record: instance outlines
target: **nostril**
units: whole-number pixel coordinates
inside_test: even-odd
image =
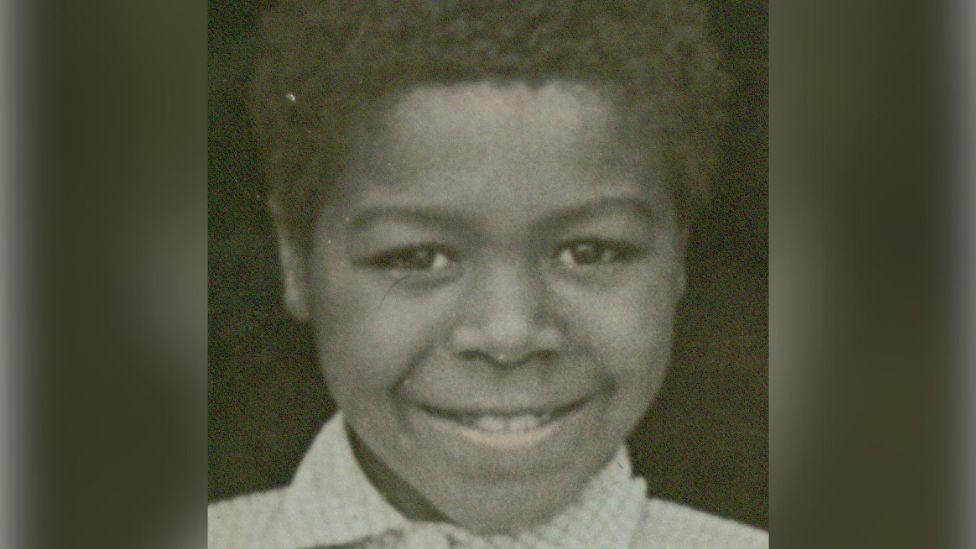
[[[554,350],[544,349],[538,351],[535,353],[537,358],[542,361],[547,362],[554,360],[558,354]]]
[[[459,357],[463,360],[467,361],[471,361],[482,360],[488,358],[485,354],[479,351],[473,350],[465,350],[458,353]]]
[[[476,350],[466,350],[458,353],[458,357],[462,360],[468,362],[485,362],[500,366],[517,366],[532,361],[549,362],[554,360],[557,356],[556,351],[552,350],[541,349],[522,354],[510,354],[502,353],[492,354],[484,351]]]

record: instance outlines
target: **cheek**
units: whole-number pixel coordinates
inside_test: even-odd
[[[351,270],[335,270],[315,285],[318,289],[313,312],[320,357],[330,385],[335,393],[344,392],[363,394],[368,392],[388,394],[437,343],[450,309],[450,296],[444,295],[421,299],[404,295],[390,280],[378,281],[373,277]]]
[[[573,310],[569,317],[574,318],[573,327],[574,337],[584,343],[616,380],[619,386],[635,383],[645,387],[650,383],[657,383],[666,371],[670,353],[677,297],[670,277],[649,270],[628,278],[621,285],[610,290],[595,292],[576,291],[568,301]]]

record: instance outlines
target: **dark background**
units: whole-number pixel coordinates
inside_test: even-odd
[[[632,437],[630,446],[637,471],[647,479],[652,494],[765,528],[768,522],[768,274],[768,100],[767,2],[713,0],[710,4],[715,39],[726,52],[727,69],[739,84],[730,99],[731,117],[726,140],[724,169],[715,185],[715,201],[693,234],[688,260],[689,290],[680,311],[672,369],[658,399]],[[334,409],[325,394],[307,330],[287,317],[281,305],[280,281],[269,217],[265,209],[267,184],[262,177],[243,97],[254,46],[253,35],[256,17],[268,2],[258,1],[209,0],[209,85],[208,244],[209,314],[208,331],[208,493],[211,500],[286,484],[312,438]]]

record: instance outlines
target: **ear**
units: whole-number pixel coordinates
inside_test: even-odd
[[[310,312],[307,272],[304,258],[291,238],[282,230],[278,228],[277,233],[278,252],[283,275],[284,295],[284,304],[288,312],[298,321],[305,322],[309,320]]]
[[[687,290],[686,269],[683,263],[679,266],[675,281],[676,285],[676,294],[678,297],[678,299],[683,298]]]

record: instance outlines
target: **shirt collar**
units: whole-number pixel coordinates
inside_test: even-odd
[[[419,527],[434,528],[467,546],[538,547],[628,547],[643,516],[646,489],[642,479],[632,477],[631,464],[625,448],[621,447],[607,466],[588,483],[578,502],[547,522],[516,537],[502,536],[477,536],[453,525],[412,523],[389,504],[367,478],[354,457],[342,414],[338,412],[323,428],[304,457],[292,482],[285,491],[272,535],[284,546],[342,545],[376,537],[391,531],[406,531]]]

